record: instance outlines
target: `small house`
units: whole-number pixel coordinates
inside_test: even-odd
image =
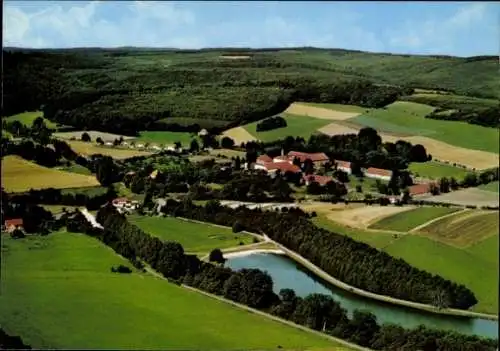
[[[351,166],[351,162],[339,160],[335,160],[335,163],[337,167],[337,169],[347,173],[348,175],[352,174]]]
[[[291,159],[293,163],[293,158],[298,158],[302,164],[305,160],[309,159],[315,164],[323,164],[329,161],[329,160],[328,156],[324,153],[307,153],[294,151],[290,151],[287,155],[289,159]]]
[[[371,167],[367,169],[366,168],[365,175],[366,177],[371,178],[383,180],[390,181],[392,175],[392,171],[388,170]]]
[[[4,224],[5,230],[8,233],[12,233],[15,229],[19,229],[23,230],[23,219],[21,218],[15,218],[17,219],[13,219],[5,220]]]
[[[273,162],[273,159],[267,155],[265,154],[263,155],[259,155],[261,156],[257,157],[256,162],[258,164],[262,164],[260,165],[267,163]]]
[[[415,184],[409,187],[408,186],[409,193],[411,196],[415,196],[424,195],[428,193],[430,193],[431,183],[422,183],[420,184]]]
[[[306,185],[308,185],[313,182],[317,182],[319,185],[323,186],[327,184],[329,182],[334,180],[333,178],[329,176],[311,175],[307,175],[302,177],[302,182]]]
[[[202,129],[198,132],[198,136],[201,136],[199,137],[205,136],[209,134],[207,130],[206,129]]]

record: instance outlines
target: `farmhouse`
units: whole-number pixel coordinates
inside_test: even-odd
[[[336,160],[334,161],[337,167],[337,169],[345,172],[350,175],[352,173],[351,170],[351,162],[339,160]]]
[[[299,173],[302,171],[301,170],[298,166],[291,164],[287,162],[265,162],[267,163],[260,164],[256,164],[254,165],[254,169],[267,171],[268,175],[270,173],[275,173],[279,170],[282,173],[290,172],[295,173]]]
[[[261,155],[257,158],[256,163],[259,164],[264,165],[262,164],[273,162],[273,159],[267,155],[265,154],[263,155]]]
[[[392,171],[388,170],[371,167],[365,170],[365,177],[378,179],[390,181],[392,175]]]
[[[312,175],[302,176],[302,181],[305,185],[309,185],[310,183],[315,182],[319,183],[319,185],[323,186],[327,184],[329,182],[334,180],[333,178],[328,176]]]
[[[7,233],[11,233],[12,232],[16,229],[23,229],[23,219],[21,218],[17,218],[15,219],[5,220],[4,224],[4,228]]]
[[[411,196],[415,196],[422,195],[426,194],[430,192],[431,183],[422,183],[420,184],[416,184],[409,187],[408,186],[409,193]]]
[[[298,158],[302,164],[306,159],[310,159],[314,164],[323,164],[329,161],[329,160],[328,156],[324,153],[307,153],[294,151],[290,151],[287,156],[290,161],[291,162],[292,162],[294,158]]]

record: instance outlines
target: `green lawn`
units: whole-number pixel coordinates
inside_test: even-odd
[[[484,190],[495,192],[500,192],[499,189],[499,181],[495,181],[484,185],[479,186],[478,188]]]
[[[385,218],[371,225],[370,228],[375,229],[381,229],[397,231],[406,232],[433,219],[458,211],[459,209],[455,208],[437,207],[419,207],[412,210],[399,213]]]
[[[17,120],[23,124],[29,126],[30,128],[34,120],[38,117],[43,117],[43,112],[39,111],[34,111],[32,112],[26,112],[7,117],[6,116],[6,121],[12,122],[13,121]],[[44,118],[45,123],[48,128],[56,129],[57,125],[49,120]]]
[[[468,171],[462,168],[454,166],[436,162],[428,161],[430,162],[418,163],[411,163],[408,169],[416,176],[432,179],[436,179],[444,177],[453,177],[458,180],[463,179],[468,172]]]
[[[485,260],[487,260],[493,263],[498,267],[499,261],[499,235],[494,235],[481,241],[465,249],[470,253]]]
[[[498,265],[487,259],[485,259],[481,253],[481,249],[475,250],[480,254],[473,254],[466,250],[457,248],[426,238],[415,235],[405,235],[388,246],[383,250],[395,257],[401,258],[410,264],[416,267],[441,276],[447,279],[463,284],[474,292],[479,302],[472,309],[477,312],[491,313],[498,314]],[[498,250],[495,255],[498,257]]]
[[[189,147],[191,140],[195,138],[199,141],[198,137],[193,135],[192,133],[182,132],[158,131],[142,131],[137,139],[134,140],[136,144],[141,143],[146,143],[166,145],[172,145],[177,141],[181,142],[183,147]]]
[[[363,113],[367,112],[371,109],[359,106],[353,105],[336,104],[330,103],[315,103],[301,102],[301,104],[311,106],[330,109],[336,111],[342,112]]]
[[[281,139],[291,135],[295,137],[302,137],[306,140],[320,128],[331,123],[331,120],[313,118],[313,117],[293,115],[289,114],[282,114],[287,123],[287,127],[261,132],[256,132],[256,127],[259,122],[251,123],[243,126],[249,133],[258,139],[265,142]]]
[[[74,163],[69,166],[58,167],[57,169],[64,171],[80,174],[86,175],[90,175],[92,174],[90,170],[87,168],[81,165]]]
[[[252,243],[253,237],[247,234],[241,233],[233,233],[231,229],[217,227],[207,224],[202,224],[190,222],[171,217],[154,217],[134,215],[129,217],[130,222],[136,225],[149,234],[156,236],[166,241],[176,241],[180,243],[187,252],[200,253],[207,253],[216,248],[225,248],[238,246],[240,242],[247,244]]]
[[[194,350],[275,349],[279,344],[285,349],[325,348],[337,346],[332,342],[315,335],[292,328],[183,288],[143,273],[119,274],[109,272],[112,265],[129,264],[97,240],[84,235],[61,232],[42,237],[32,237],[19,240],[4,239],[2,245],[2,293],[0,297],[0,324],[9,334],[21,336],[24,342],[35,348],[46,349],[189,349]]]
[[[348,228],[336,222],[329,220],[323,216],[319,215],[313,219],[314,224],[321,228],[340,234],[348,236],[355,240],[360,241],[372,246],[380,249],[385,247],[397,239],[401,235],[396,235],[392,233],[378,232],[371,232],[360,229],[352,228]]]
[[[396,102],[383,109],[375,109],[367,113],[348,120],[349,121],[374,128],[381,132],[390,132],[403,134],[424,136],[445,142],[449,144],[471,149],[497,153],[499,149],[498,129],[492,128],[484,127],[463,122],[438,120],[424,118],[425,115],[433,111],[433,107],[426,105],[409,102]],[[465,137],[474,135],[479,137]]]

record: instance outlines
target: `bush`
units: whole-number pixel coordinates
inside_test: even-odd
[[[221,250],[217,248],[211,251],[209,255],[209,261],[211,262],[224,263],[225,261],[225,259]]]
[[[91,139],[90,135],[86,132],[84,132],[81,137],[81,140],[85,142],[90,142],[91,140]]]
[[[132,273],[132,271],[129,267],[122,265],[120,265],[116,267],[114,265],[111,269],[111,271],[115,273]]]
[[[244,228],[240,222],[236,221],[233,225],[232,228],[233,233],[238,233],[244,230]]]

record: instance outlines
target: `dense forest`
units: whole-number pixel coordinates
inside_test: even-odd
[[[222,58],[223,51],[211,50],[188,52],[161,50],[4,50],[4,97],[3,116],[41,108],[47,118],[64,125],[133,135],[140,130],[198,131],[201,127],[216,131],[237,125],[266,118],[281,112],[293,101],[348,103],[368,107],[381,107],[411,93],[414,87],[448,90],[462,94],[492,97],[498,84],[493,78],[496,67],[495,58],[485,57],[475,60],[455,58],[421,57],[365,53],[340,50],[326,50],[304,49],[298,52],[265,50],[252,52],[248,59],[230,60]],[[464,85],[463,70],[478,77],[477,83]]]
[[[305,326],[377,350],[452,350],[495,350],[497,340],[480,338],[476,336],[467,336],[447,331],[440,331],[428,329],[423,326],[410,330],[389,324],[379,325],[374,315],[368,312],[356,310],[350,319],[345,309],[330,296],[319,294],[312,294],[303,298],[298,296],[290,289],[282,289],[277,295],[273,290],[273,280],[268,274],[257,269],[243,269],[236,271],[217,265],[201,261],[194,255],[186,254],[180,243],[164,241],[149,235],[130,223],[110,205],[100,209],[97,215],[97,220],[104,225],[104,230],[92,228],[82,215],[77,215],[67,219],[67,227],[70,231],[86,233],[98,239],[132,262],[135,267],[142,270],[146,263],[174,283],[188,285],[264,311]]]

